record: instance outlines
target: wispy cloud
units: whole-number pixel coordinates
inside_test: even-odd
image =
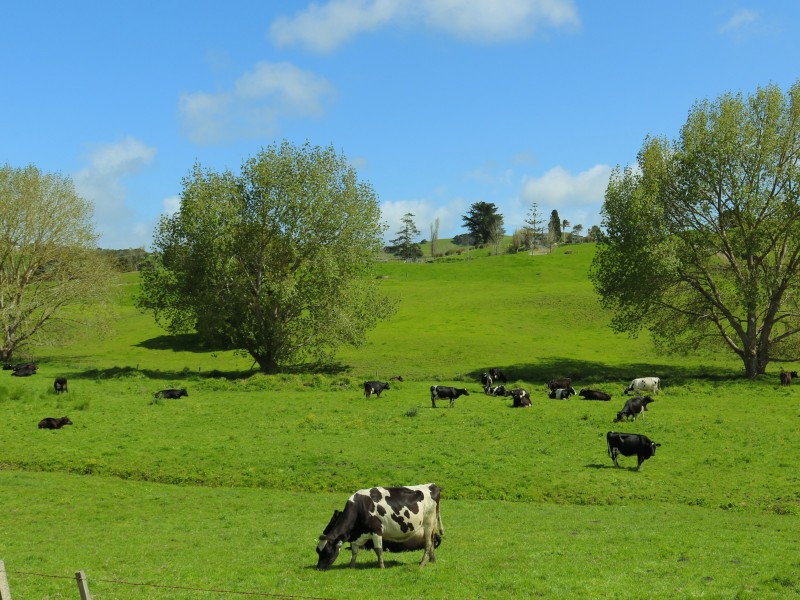
[[[95,209],[95,218],[101,246],[117,248],[138,247],[145,244],[152,232],[151,224],[136,221],[135,212],[128,204],[128,187],[122,182],[125,178],[140,172],[150,165],[156,154],[157,150],[132,137],[128,137],[123,140],[94,147],[88,157],[88,166],[74,174],[73,178],[76,189],[80,195],[94,203]]]
[[[279,46],[298,44],[319,52],[329,52],[360,33],[371,32],[392,24],[429,27],[465,40],[494,43],[527,38],[545,29],[574,28],[580,26],[580,18],[573,0],[503,0],[502,4],[494,0],[330,0],[323,4],[313,3],[305,10],[290,17],[281,17],[272,23],[269,34],[273,42]]]
[[[200,92],[182,94],[179,100],[179,113],[184,133],[192,142],[203,145],[222,143],[238,139],[250,139],[274,135],[278,131],[281,119],[313,117],[321,116],[334,95],[333,86],[323,78],[285,62],[278,63],[260,62],[249,72],[240,77],[230,90],[216,93]]]
[[[724,34],[739,34],[748,29],[758,22],[761,16],[759,12],[747,9],[739,9],[718,28],[719,33]]]

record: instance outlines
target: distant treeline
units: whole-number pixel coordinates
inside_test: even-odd
[[[106,249],[98,248],[99,253],[109,259],[114,269],[121,272],[125,272],[138,271],[141,265],[149,254],[142,248],[116,249]]]

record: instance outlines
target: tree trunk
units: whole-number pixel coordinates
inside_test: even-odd
[[[258,364],[261,372],[266,374],[275,373],[279,370],[275,355],[271,353],[265,355],[255,351],[250,351],[249,353]]]
[[[745,369],[745,373],[748,378],[753,379],[766,372],[766,367],[769,362],[768,354],[766,352],[762,352],[757,348],[749,348],[742,356]]]

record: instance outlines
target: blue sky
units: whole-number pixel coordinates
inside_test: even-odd
[[[31,164],[72,177],[80,194],[93,202],[102,248],[149,247],[158,217],[177,208],[183,179],[197,162],[206,168],[235,170],[261,147],[280,140],[336,147],[377,190],[389,239],[399,230],[402,215],[411,211],[423,238],[437,216],[442,239],[463,232],[462,217],[477,200],[496,203],[509,232],[522,225],[533,201],[547,218],[553,209],[572,224],[599,225],[603,195],[613,166],[632,164],[647,134],[676,138],[694,102],[729,92],[753,93],[760,85],[776,84],[785,90],[800,78],[800,2],[740,0],[346,0],[97,2],[9,2],[2,10],[0,101],[0,162],[19,167]]]

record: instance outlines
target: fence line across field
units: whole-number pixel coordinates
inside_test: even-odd
[[[276,598],[295,600],[337,600],[332,598],[298,595],[245,591],[241,591],[161,584],[148,583],[111,579],[93,579],[93,582],[122,586],[148,587],[161,589],[203,592],[211,594],[220,594]],[[32,572],[11,570],[6,569],[4,561],[0,559],[0,600],[12,600],[11,592],[7,577],[8,574],[26,576],[60,579],[73,579],[73,577]],[[81,600],[92,600],[86,573],[82,570],[75,573],[74,577],[76,581]]]

